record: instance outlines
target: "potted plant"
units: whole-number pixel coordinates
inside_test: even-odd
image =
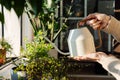
[[[44,35],[45,36],[50,40],[53,42],[55,41],[55,40],[58,36],[61,31],[67,27],[64,23],[62,27],[59,27],[59,19],[57,11],[59,7],[58,7],[60,0],[23,0],[19,1],[15,0],[6,0],[8,1],[1,0],[0,3],[2,5],[7,9],[10,10],[13,8],[18,16],[18,17],[22,15],[24,11],[28,16],[30,21],[31,22],[34,34],[35,36],[39,30],[43,30],[42,31]],[[3,14],[1,12],[0,15],[3,19],[0,19],[0,21],[4,22],[4,18]],[[67,21],[66,19],[65,22]],[[70,14],[69,12],[68,14]]]
[[[19,65],[16,66],[18,67],[14,70],[18,71],[20,70],[25,71],[26,71],[27,77],[28,80],[43,80],[48,79],[46,80],[50,79],[59,80],[63,79],[61,80],[66,80],[67,78],[67,65],[66,60],[62,58],[60,59],[49,56],[48,53],[49,51],[52,47],[50,43],[46,43],[46,42],[43,37],[42,37],[38,35],[42,34],[42,32],[38,32],[38,33],[34,38],[32,42],[30,42],[26,43],[26,45],[25,49],[22,50],[21,55],[23,59],[23,57],[28,59],[24,62],[27,64],[23,65],[23,63]]]
[[[11,52],[12,48],[10,44],[4,39],[2,38],[0,41],[0,64],[1,64],[5,63],[6,59],[6,52]]]
[[[56,9],[58,8],[58,4],[60,0],[23,0],[19,1],[15,0],[12,0],[12,2],[8,2],[3,0],[4,1],[0,2],[2,4],[8,9],[10,10],[12,8],[14,9],[18,16],[22,15],[22,14],[24,10],[27,14],[32,25],[34,33],[34,37],[37,37],[36,39],[35,39],[31,42],[27,44],[26,45],[25,55],[24,56],[29,59],[28,64],[28,65],[30,64],[31,66],[27,66],[29,67],[26,69],[31,69],[32,72],[32,69],[35,68],[36,68],[36,66],[34,67],[35,66],[32,67],[32,63],[33,64],[38,62],[38,64],[40,64],[39,62],[42,61],[43,63],[42,65],[41,63],[41,67],[45,62],[44,60],[47,58],[49,62],[52,59],[53,62],[55,60],[51,58],[53,57],[49,57],[49,55],[47,54],[49,50],[53,48],[52,46],[51,48],[51,44],[47,42],[43,36],[47,37],[50,41],[54,43],[54,42],[58,36],[60,32],[64,29],[65,29],[66,26],[59,27],[59,19],[56,15]],[[18,7],[19,3],[21,3],[20,7],[19,5]],[[37,73],[37,71],[33,71],[36,73]],[[28,74],[31,73],[31,72],[28,72]],[[44,69],[46,67],[45,65]],[[39,67],[37,68],[38,70],[39,68]],[[43,60],[40,59],[45,59]],[[48,59],[50,58],[50,60]],[[13,4],[14,3],[16,4]],[[39,36],[39,39],[38,37]],[[56,62],[57,64],[57,61]],[[42,74],[43,76],[43,73]]]
[[[26,13],[29,18],[29,20],[31,23],[33,30],[34,36],[37,35],[38,32],[41,31],[42,31],[43,34],[39,36],[43,36],[46,37],[45,40],[46,38],[53,43],[57,44],[55,42],[59,35],[60,35],[61,31],[65,30],[67,26],[66,25],[64,22],[63,26],[60,27],[59,24],[60,20],[59,19],[59,13],[58,15],[57,11],[59,8],[59,6],[60,0],[23,0],[19,1],[15,0],[2,0],[1,2],[0,0],[0,4],[2,4],[6,9],[11,10],[11,8],[15,10],[15,11],[18,16],[18,17],[22,15],[24,11]],[[55,58],[57,55],[57,51],[54,49],[53,49],[49,52],[54,51],[55,54],[56,52]],[[69,10],[70,9],[67,14],[69,15],[70,14],[71,6],[70,6]],[[5,22],[4,21],[4,17],[2,20],[0,20],[1,21]],[[50,53],[50,55],[54,56],[53,55],[53,54]],[[67,17],[65,20],[66,23],[67,19]],[[3,17],[3,14],[0,15],[1,16]]]
[[[27,69],[28,79],[34,80],[38,80],[38,79],[43,80],[47,79],[45,80],[51,80],[49,79],[53,80],[51,79],[56,80],[67,80],[67,76],[66,71],[67,70],[66,66],[64,62],[64,59],[63,61],[55,58],[53,57],[41,57],[43,58],[36,59],[28,64],[26,68],[27,68],[26,71]]]
[[[11,71],[11,79],[14,80],[27,80],[26,67],[25,69],[26,66],[22,64],[21,64],[17,65],[17,66],[12,68]]]
[[[12,68],[12,72],[11,74],[12,80],[17,80],[21,79],[28,80],[68,80],[67,75],[67,66],[68,66],[65,60],[64,59],[60,60],[53,57],[40,57],[42,58],[35,59],[31,61],[27,61],[29,62],[25,65],[21,64],[16,67]]]

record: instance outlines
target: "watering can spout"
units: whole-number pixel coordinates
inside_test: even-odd
[[[69,51],[67,54],[67,52],[63,52],[59,50],[57,46],[46,37],[44,35],[43,38],[51,44],[59,53],[63,55],[68,55],[66,56],[70,55]]]

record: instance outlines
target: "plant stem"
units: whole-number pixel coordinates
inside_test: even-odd
[[[30,22],[32,25],[34,32],[35,36],[37,33],[37,31],[35,23],[30,13],[30,12],[27,11],[27,14],[29,18]]]

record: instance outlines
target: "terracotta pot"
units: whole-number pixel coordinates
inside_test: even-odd
[[[4,49],[0,49],[0,64],[4,64],[6,60],[6,50]]]

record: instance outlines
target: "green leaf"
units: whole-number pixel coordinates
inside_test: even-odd
[[[0,20],[3,24],[4,22],[4,16],[1,12],[0,14]]]
[[[15,8],[14,9],[17,15],[18,16],[22,15],[25,5],[25,0],[0,0],[0,4],[4,6],[6,9],[11,10],[11,8]]]
[[[0,4],[2,5],[9,10],[11,10],[12,6],[13,0],[0,0]]]
[[[42,7],[43,7],[44,0],[29,0],[29,5],[31,5],[32,9],[32,10],[36,16],[40,13],[38,12],[42,12],[43,11]]]
[[[24,10],[25,4],[25,0],[14,0],[14,4],[13,7],[18,17],[21,16]]]

